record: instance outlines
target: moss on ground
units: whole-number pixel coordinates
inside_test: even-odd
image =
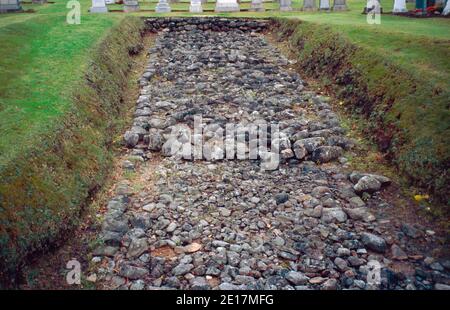
[[[127,17],[111,30],[93,51],[91,59],[83,78],[74,84],[72,91],[72,106],[58,118],[42,128],[35,136],[36,140],[21,150],[20,154],[0,166],[0,248],[0,270],[2,280],[13,278],[28,255],[43,250],[51,244],[60,239],[77,224],[81,210],[88,197],[100,187],[107,177],[112,155],[109,149],[119,117],[127,108],[123,103],[122,96],[128,82],[127,75],[133,60],[130,55],[142,49],[143,21],[136,17]]]
[[[362,46],[354,44],[344,35],[335,31],[329,26],[284,19],[274,19],[276,36],[281,40],[288,40],[291,49],[298,57],[298,65],[304,74],[322,80],[325,87],[344,101],[347,109],[360,116],[366,127],[365,131],[385,154],[412,183],[423,188],[431,194],[434,207],[448,214],[449,180],[450,113],[449,109],[450,95],[447,82],[437,84],[433,78],[398,65],[382,55]]]

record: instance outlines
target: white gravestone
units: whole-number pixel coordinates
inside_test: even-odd
[[[251,3],[251,11],[256,11],[260,12],[265,11],[264,5],[262,0],[252,0]]]
[[[315,0],[304,0],[303,9],[303,11],[312,11],[316,10],[316,4]]]
[[[380,13],[382,13],[382,9],[381,4],[379,0],[367,0],[367,2],[366,7],[365,7],[363,12],[366,14],[367,14],[373,10],[375,10]],[[404,1],[406,0],[402,0]],[[406,7],[406,4],[405,5]]]
[[[280,0],[280,11],[292,11],[292,7],[291,5],[292,1],[290,0]]]
[[[159,0],[159,1],[155,9],[155,12],[158,13],[167,13],[171,12],[171,10],[170,6],[167,1],[168,0]]]
[[[217,0],[215,8],[215,12],[239,12],[240,10],[239,5],[236,0]]]
[[[190,3],[189,12],[194,13],[202,13],[203,11],[202,4],[201,0],[191,0]]]
[[[322,10],[330,10],[330,0],[320,0],[319,5],[319,9]]]
[[[108,11],[107,7],[106,6],[105,0],[92,0],[92,6],[90,9],[90,13],[107,13]]]
[[[333,10],[336,11],[347,11],[348,9],[346,2],[346,0],[334,0]]]
[[[444,9],[442,13],[445,17],[446,16],[450,14],[450,0],[448,0],[445,7],[444,8]]]
[[[130,12],[140,11],[138,10],[140,9],[139,4],[137,0],[125,0],[124,3],[123,11],[127,13]]]
[[[406,0],[395,0],[394,3],[393,11],[391,12],[398,13],[403,12],[407,12],[406,4]]]
[[[0,13],[7,12],[11,12],[18,11],[22,10],[22,7],[20,5],[20,4],[19,0],[0,0]]]

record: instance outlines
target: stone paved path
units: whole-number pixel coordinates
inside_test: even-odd
[[[185,288],[190,289],[353,289],[388,288],[404,289],[445,288],[448,283],[448,262],[426,258],[426,244],[434,241],[433,232],[407,223],[396,227],[386,215],[393,207],[378,194],[389,186],[390,180],[382,176],[346,172],[346,154],[354,144],[339,124],[339,120],[326,100],[305,89],[301,77],[287,68],[289,61],[267,42],[263,35],[231,31],[225,35],[215,32],[191,30],[183,32],[161,32],[154,47],[150,49],[150,61],[141,80],[141,95],[137,102],[134,124],[124,136],[131,152],[122,166],[138,176],[136,183],[120,182],[103,215],[102,236],[105,244],[94,250],[93,259],[100,288],[141,289]],[[211,156],[223,153],[213,132],[226,123],[236,123],[243,127],[263,121],[279,125],[279,142],[280,164],[272,167],[262,152],[258,160],[211,160]],[[204,160],[183,160],[168,156],[172,151],[168,133],[181,124],[193,128],[194,115],[202,114],[205,133]]]

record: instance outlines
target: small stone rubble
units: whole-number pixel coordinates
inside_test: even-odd
[[[433,243],[435,236],[421,227],[404,223],[399,229],[383,216],[385,208],[393,208],[379,197],[379,191],[391,183],[387,177],[357,172],[346,173],[346,154],[355,144],[349,139],[327,100],[307,90],[300,76],[288,68],[290,61],[255,31],[243,31],[242,25],[234,27],[221,25],[216,29],[206,26],[215,22],[211,19],[191,29],[192,22],[150,19],[146,21],[155,31],[162,29],[155,44],[149,51],[150,60],[140,81],[141,93],[137,101],[133,124],[123,137],[131,151],[128,160],[124,161],[123,168],[140,174],[151,173],[146,181],[151,189],[138,187],[125,181],[119,183],[103,217],[101,237],[104,243],[92,252],[96,270],[96,280],[102,288],[127,289],[325,289],[449,289],[449,263],[428,257],[416,242]],[[269,152],[257,152],[256,159],[231,159],[213,160],[225,152],[222,147],[215,148],[218,128],[232,122],[245,128],[256,123],[278,124],[279,128],[278,148]],[[173,142],[168,143],[174,128],[193,129],[194,115],[202,114],[204,139],[202,160],[186,160],[170,156]],[[191,144],[193,139],[181,129],[177,142]],[[281,156],[280,162],[273,166],[265,157],[276,152]],[[251,142],[250,135],[246,135],[245,142]]]

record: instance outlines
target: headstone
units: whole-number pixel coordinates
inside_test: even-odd
[[[105,0],[92,0],[92,6],[90,9],[90,13],[107,13],[108,11],[107,7],[106,6]]]
[[[47,3],[47,0],[32,0],[32,3],[35,4],[42,4]]]
[[[215,12],[236,12],[240,11],[239,5],[236,0],[218,0],[216,1]]]
[[[20,5],[20,4],[19,0],[0,0],[0,13],[11,12],[18,11],[22,10],[22,7]]]
[[[291,5],[292,1],[290,0],[280,0],[280,11],[292,11],[292,7]]]
[[[170,6],[167,1],[168,0],[159,0],[159,1],[155,9],[155,12],[158,13],[167,13],[171,12],[171,10]]]
[[[367,3],[365,7],[364,8],[363,13],[366,14],[372,11],[373,10],[375,10],[381,13],[382,13],[382,9],[381,4],[379,0],[367,0]]]
[[[201,0],[191,0],[190,3],[190,5],[189,12],[194,13],[202,13],[203,11],[202,4]]]
[[[265,11],[264,5],[262,0],[252,0],[251,3],[251,11],[256,11],[260,12]]]
[[[394,2],[394,6],[392,12],[395,13],[407,12],[406,4],[406,0],[395,0]]]
[[[319,5],[319,9],[322,10],[330,10],[330,0],[320,0]]]
[[[442,13],[445,17],[446,16],[450,14],[450,0],[448,0],[445,7],[444,8]]]
[[[140,9],[139,4],[137,0],[125,0],[124,3],[123,11],[127,13],[130,12],[140,11],[138,10]]]
[[[336,11],[347,11],[348,9],[346,2],[346,0],[334,0],[333,10]]]
[[[304,0],[304,2],[302,10],[305,11],[313,11],[317,9],[315,0]]]

